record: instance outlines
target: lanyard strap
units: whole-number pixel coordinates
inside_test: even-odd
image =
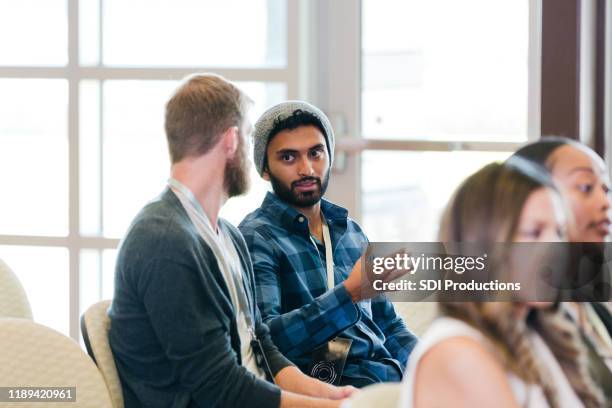
[[[322,213],[321,214],[322,226],[323,238],[324,242],[325,250],[327,286],[330,291],[335,286],[334,271],[334,266],[332,246],[330,233],[329,228],[327,222]],[[321,259],[320,253],[314,237],[310,233],[310,239],[320,259]]]
[[[193,208],[201,217],[204,221],[206,226],[212,231],[214,232],[210,220],[200,204],[197,200],[192,192],[184,185],[174,178],[170,178],[168,181],[168,185],[174,190],[179,192],[186,198]]]
[[[326,263],[327,275],[328,289],[331,290],[335,286],[334,273],[334,264],[331,239],[329,228],[327,223],[324,217],[322,215],[322,223],[323,235],[326,253]]]

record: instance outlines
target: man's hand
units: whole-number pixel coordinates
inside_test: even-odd
[[[297,393],[314,397],[338,400],[350,397],[357,389],[351,386],[337,387],[320,381],[314,378],[307,376],[295,367],[290,366],[282,369],[275,377],[275,382],[281,389]]]
[[[334,400],[339,400],[348,398],[355,394],[359,392],[359,390],[352,386],[341,386],[339,387],[328,384],[325,384],[328,389],[326,392],[327,396],[325,397]]]
[[[376,291],[373,286],[372,274],[367,273],[364,276],[362,271],[363,267],[363,259],[369,255],[367,250],[366,254],[359,258],[359,259],[355,264],[348,278],[343,283],[345,286],[354,303],[358,302],[362,300],[372,298],[380,294],[380,291]],[[404,275],[410,271],[410,269],[394,269],[392,270],[386,270],[380,274],[375,275],[377,280],[381,280],[383,282],[390,282]],[[403,249],[397,252],[387,256],[393,258],[397,254],[402,255],[406,253]]]
[[[339,407],[343,399],[350,397],[354,393],[359,391],[356,388],[349,386],[338,387],[325,383],[303,374],[300,370],[293,366],[289,366],[282,369],[275,377],[275,382],[283,391],[281,395],[281,408],[298,407]]]

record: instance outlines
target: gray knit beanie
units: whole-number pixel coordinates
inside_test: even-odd
[[[254,164],[259,174],[263,175],[266,152],[270,136],[270,133],[278,121],[282,121],[291,116],[296,110],[300,110],[315,115],[321,123],[324,130],[329,156],[330,168],[333,162],[335,142],[335,138],[331,124],[326,115],[318,108],[306,102],[294,100],[284,102],[276,105],[264,112],[254,125],[253,139],[254,155]]]

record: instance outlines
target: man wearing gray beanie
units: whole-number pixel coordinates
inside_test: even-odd
[[[274,193],[269,192],[260,207],[241,222],[239,228],[244,236],[253,262],[258,305],[275,343],[284,354],[308,374],[327,382],[362,387],[376,382],[400,381],[410,353],[416,343],[416,337],[408,330],[390,302],[361,290],[361,263],[362,247],[369,242],[358,224],[349,217],[347,210],[324,199],[330,176],[335,144],[334,134],[330,121],[322,111],[308,103],[300,101],[288,101],[270,108],[256,121],[253,139],[255,166],[260,175],[271,183]]]
[[[244,92],[223,77],[210,73],[188,76],[165,105],[165,127],[171,162],[170,179],[163,192],[140,211],[128,229],[117,255],[113,301],[108,313],[110,320],[109,342],[122,386],[123,406],[127,408],[144,407],[150,408],[237,407],[277,408],[296,407],[339,407],[343,399],[353,394],[354,387],[334,387],[305,375],[278,351],[255,303],[254,277],[249,254],[240,231],[219,216],[220,209],[229,198],[247,192],[249,179],[248,138],[252,127],[248,117],[251,100]]]

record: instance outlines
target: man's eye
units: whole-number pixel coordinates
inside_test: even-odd
[[[285,154],[281,155],[281,160],[284,161],[288,162],[293,160],[294,156],[291,154]]]
[[[594,188],[593,184],[589,184],[583,183],[585,184],[579,184],[577,189],[583,193],[590,193],[593,189]]]
[[[314,150],[310,152],[310,156],[314,158],[317,158],[322,156],[323,152],[322,150]]]

